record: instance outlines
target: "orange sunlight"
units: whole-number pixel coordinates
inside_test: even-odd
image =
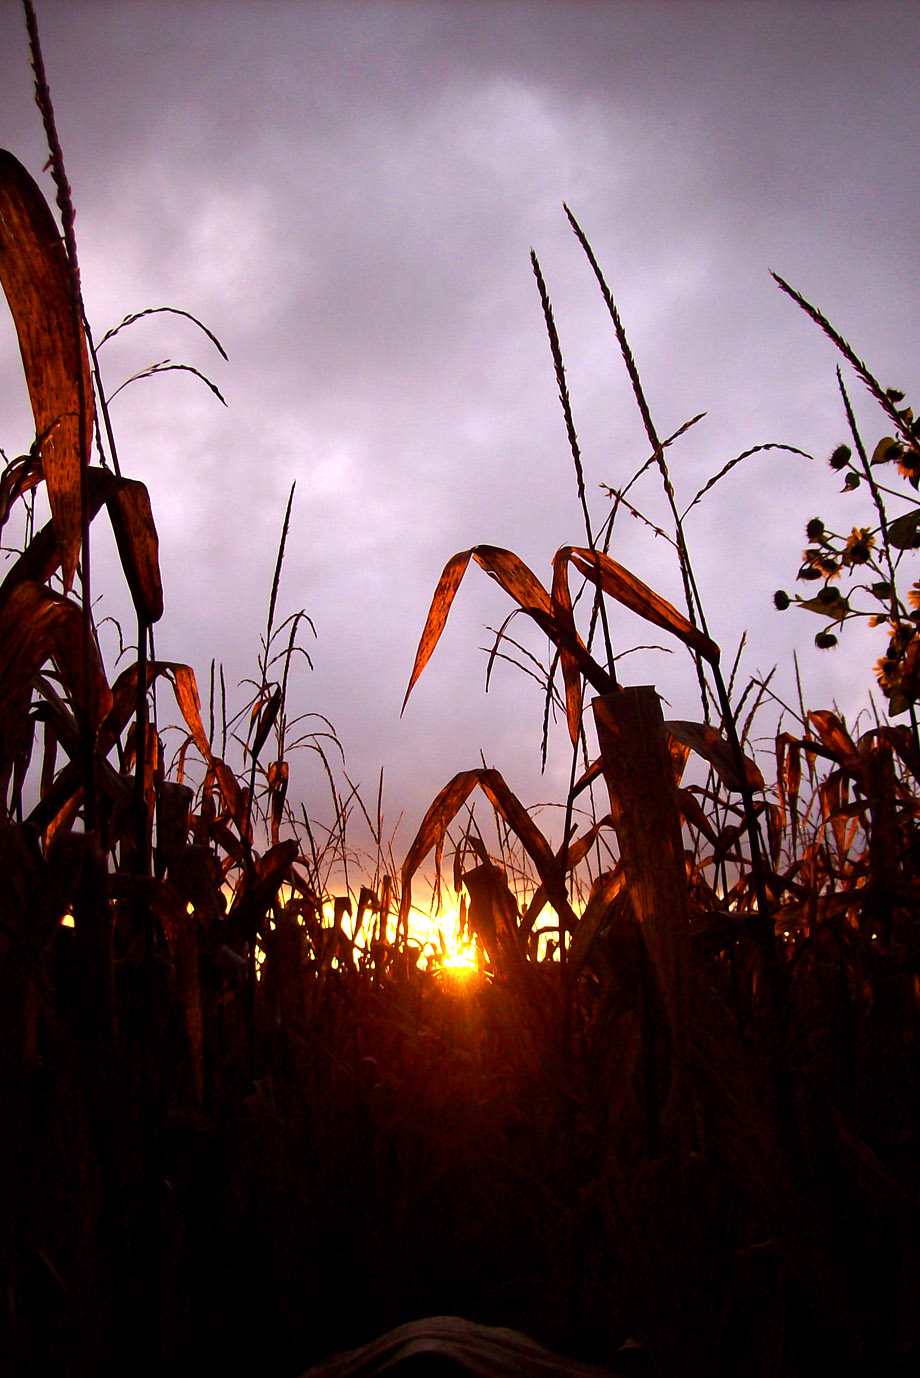
[[[410,919],[409,936],[420,944],[427,959],[427,967],[461,973],[468,971],[475,972],[481,969],[482,957],[477,952],[475,940],[468,930],[464,932],[465,925],[459,906],[452,908],[442,909],[439,913],[427,915],[421,911],[414,911]]]

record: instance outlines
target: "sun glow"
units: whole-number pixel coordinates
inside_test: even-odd
[[[483,954],[467,927],[461,908],[441,908],[433,914],[414,908],[409,921],[409,939],[420,946],[422,953],[420,963],[430,970],[434,969],[458,973],[482,971]]]
[[[330,934],[337,929],[340,935],[340,945],[326,944],[326,958],[336,965],[364,964],[372,957],[383,931],[389,945],[405,943],[406,953],[412,966],[423,972],[437,973],[465,983],[468,977],[484,976],[488,967],[488,958],[483,946],[469,925],[464,897],[452,903],[450,898],[432,896],[430,908],[415,904],[411,906],[405,935],[400,930],[397,904],[383,917],[372,908],[359,911],[356,897],[351,894],[337,897],[328,893],[322,899],[317,916],[323,933]],[[276,906],[283,910],[298,899],[289,884],[281,884],[276,899]],[[231,883],[225,883],[223,893],[226,912],[233,908],[234,892]],[[256,970],[261,971],[265,958],[264,946],[257,943]],[[274,919],[270,917],[268,927],[275,928]]]
[[[459,973],[479,971],[483,965],[481,950],[477,951],[475,943],[468,940],[458,938],[456,934],[452,934],[450,940],[443,943],[434,957],[434,965],[443,970]]]

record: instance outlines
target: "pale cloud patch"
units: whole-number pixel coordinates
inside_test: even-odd
[[[232,318],[233,329],[244,333],[266,329],[280,305],[301,285],[308,268],[301,247],[295,252],[283,230],[284,219],[278,193],[259,183],[244,187],[227,179],[207,181],[167,160],[157,159],[137,168],[125,168],[114,200],[121,208],[115,216],[111,202],[81,215],[81,261],[86,279],[93,283],[94,308],[111,324],[125,314],[127,302],[135,309],[166,303],[223,320]]]

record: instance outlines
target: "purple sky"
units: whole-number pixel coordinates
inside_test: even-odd
[[[708,416],[669,453],[682,506],[728,460],[758,442],[787,442],[815,455],[814,462],[774,452],[748,459],[697,507],[687,527],[711,629],[728,663],[747,628],[746,675],[780,664],[776,688],[792,697],[791,646],[797,643],[810,706],[862,704],[883,635],[848,631],[836,653],[814,650],[815,619],[771,607],[775,587],[793,587],[807,519],[817,513],[845,528],[871,520],[862,496],[840,501],[825,458],[845,435],[832,346],[770,280],[772,267],[822,308],[885,384],[910,390],[916,374],[920,199],[916,170],[920,8],[910,3],[634,4],[220,3],[36,0],[44,53],[75,202],[85,301],[97,339],[127,313],[165,304],[194,312],[221,338],[229,363],[186,321],[155,315],[106,345],[101,358],[109,392],[134,371],[168,357],[206,371],[227,397],[226,411],[191,374],[139,380],[111,403],[123,472],[147,482],[159,528],[166,603],[157,652],[195,665],[204,695],[212,656],[222,660],[235,707],[245,700],[236,682],[254,674],[287,490],[298,482],[278,613],[304,608],[316,625],[312,673],[300,662],[291,683],[292,711],[324,713],[338,728],[349,775],[372,805],[383,766],[385,818],[400,859],[429,800],[455,771],[479,764],[480,750],[528,804],[563,799],[569,766],[564,725],[556,726],[547,777],[538,774],[543,698],[521,671],[500,665],[484,696],[486,625],[498,626],[511,605],[476,567],[469,571],[442,642],[400,722],[399,711],[431,594],[447,557],[480,541],[514,549],[546,583],[557,546],[582,543],[583,527],[528,250],[536,248],[554,302],[596,525],[608,509],[599,485],[624,483],[649,452],[600,295],[561,208],[565,199],[584,226],[619,304],[661,434],[702,410]],[[0,12],[1,141],[51,190],[21,15],[12,0]],[[699,716],[694,667],[676,644],[673,653],[627,657],[620,679],[659,685],[669,717]],[[12,457],[31,443],[30,417],[11,321],[0,311],[0,445]],[[678,604],[677,570],[666,545],[625,515],[616,526],[612,555]],[[330,817],[326,784],[313,754],[293,759],[291,792],[316,818]],[[96,579],[101,614],[124,615],[126,601],[101,534]],[[616,649],[661,639],[626,614],[613,614]],[[887,428],[855,379],[850,389],[871,445]],[[650,475],[632,494],[653,520],[665,520],[659,482]],[[773,733],[777,712],[765,710],[760,730]]]

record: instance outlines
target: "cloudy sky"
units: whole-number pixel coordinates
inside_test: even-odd
[[[770,279],[772,267],[824,310],[886,384],[911,390],[917,373],[920,188],[916,175],[920,8],[910,3],[537,3],[193,3],[189,0],[35,0],[73,197],[85,298],[96,339],[128,313],[166,304],[195,313],[223,341],[227,363],[187,320],[159,315],[141,321],[102,350],[107,389],[164,358],[202,369],[223,391],[226,410],[191,373],[135,381],[111,403],[123,472],[147,482],[159,528],[166,599],[157,652],[195,665],[205,695],[212,657],[222,662],[235,706],[255,668],[287,492],[297,482],[278,613],[307,610],[318,635],[291,680],[292,711],[323,713],[338,730],[349,775],[372,805],[382,766],[386,822],[404,851],[429,800],[454,772],[487,758],[529,804],[563,798],[569,758],[561,723],[546,777],[539,776],[542,694],[520,670],[500,664],[486,696],[484,648],[511,605],[478,568],[470,568],[442,642],[400,721],[400,707],[430,598],[447,557],[479,542],[512,548],[548,583],[553,551],[584,533],[529,252],[536,249],[554,303],[596,526],[609,510],[600,484],[623,485],[649,454],[604,306],[561,206],[566,200],[586,230],[619,304],[660,434],[704,410],[708,414],[669,454],[682,505],[725,463],[754,444],[783,441],[813,454],[812,461],[773,451],[747,459],[696,508],[687,528],[711,629],[729,661],[747,629],[746,674],[778,666],[777,690],[792,696],[792,646],[797,643],[810,705],[862,703],[879,638],[849,632],[836,653],[813,648],[814,619],[772,609],[773,589],[793,585],[809,516],[847,526],[871,520],[860,495],[840,502],[825,458],[845,435],[832,346]],[[12,0],[0,10],[1,141],[50,189],[21,15]],[[694,669],[680,648],[622,660],[622,681],[658,684],[670,716],[698,716]],[[616,524],[612,554],[660,592],[680,603],[676,566],[665,543],[625,515]],[[6,308],[0,315],[0,443],[9,457],[29,447],[31,418]],[[315,756],[292,763],[292,791],[320,819],[330,814]],[[96,588],[106,593],[99,616],[126,606],[100,534]],[[616,650],[659,639],[626,614],[613,615]],[[632,493],[651,518],[665,520],[659,482],[650,474]],[[851,390],[871,445],[886,429],[855,379]]]

